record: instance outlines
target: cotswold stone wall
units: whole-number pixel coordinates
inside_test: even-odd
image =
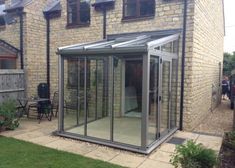
[[[26,44],[25,49],[26,54],[25,55],[26,59],[25,63],[27,75],[27,84],[28,84],[27,88],[28,96],[37,95],[37,88],[38,84],[42,82],[46,82],[46,21],[44,18],[43,12],[42,12],[47,1],[48,0],[39,0],[41,1],[33,0],[29,5],[24,8],[24,12],[26,12],[26,17],[27,23],[26,27],[25,44]]]
[[[185,117],[184,119],[186,129],[191,129],[195,126],[197,126],[214,107],[216,105],[215,101],[219,101],[220,97],[218,93],[220,89],[220,83],[219,79],[221,74],[219,65],[223,60],[223,48],[224,28],[223,11],[223,7],[222,0],[217,1],[195,0],[195,8],[193,24],[193,46],[192,50],[193,54],[191,59],[191,63],[185,68],[189,68],[191,73],[186,75],[190,75],[190,81],[186,82],[186,87],[190,87],[189,88],[188,92],[185,92],[186,99],[188,105],[185,109]],[[213,84],[216,92],[216,96],[212,99],[212,88]]]

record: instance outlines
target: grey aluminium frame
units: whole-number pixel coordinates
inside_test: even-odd
[[[142,103],[143,101],[142,107],[141,130],[141,146],[139,147],[134,145],[130,145],[113,141],[113,107],[109,107],[110,117],[110,140],[103,140],[99,138],[91,137],[86,135],[87,128],[84,127],[84,135],[75,134],[66,132],[64,132],[64,122],[63,124],[64,112],[64,63],[65,57],[76,56],[78,56],[73,53],[66,53],[66,56],[62,53],[59,57],[59,111],[58,130],[57,134],[63,136],[71,138],[79,139],[91,142],[105,145],[124,149],[145,154],[149,153],[155,148],[159,145],[178,129],[177,128],[171,129],[168,132],[164,137],[161,137],[149,145],[147,144],[148,136],[148,123],[149,113],[148,115],[149,107],[149,96],[150,62],[150,55],[158,56],[159,60],[163,58],[167,60],[176,59],[178,58],[177,54],[174,54],[158,50],[157,51],[157,46],[162,45],[175,40],[179,39],[179,34],[169,36],[165,37],[159,40],[154,40],[148,43],[147,44],[147,50],[144,54],[141,49],[143,62],[142,94]],[[113,60],[115,55],[114,52],[121,54],[122,52],[117,51],[113,51],[114,53],[103,53],[109,57],[109,65],[113,72]],[[86,68],[87,57],[89,53],[85,53],[85,66]],[[86,101],[87,97],[84,95],[85,100],[84,101],[84,109],[86,109]],[[159,69],[159,75],[163,74],[162,73],[162,68]],[[112,86],[114,77],[111,77]],[[86,86],[86,79],[83,84]],[[160,92],[163,89],[159,86]],[[161,111],[161,106],[157,107],[160,109],[159,112]],[[113,98],[113,89],[111,94]],[[87,121],[85,121],[85,125],[87,125]],[[125,53],[127,54],[131,52],[130,51]],[[82,55],[79,52],[78,55]],[[158,81],[161,82],[161,79]],[[113,101],[114,100],[108,100]]]

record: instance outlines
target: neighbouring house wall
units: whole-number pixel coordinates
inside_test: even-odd
[[[24,11],[26,14],[27,25],[26,26],[27,34],[25,34],[26,41],[25,42],[25,59],[26,59],[25,63],[27,74],[27,80],[26,82],[28,86],[27,89],[28,96],[36,96],[37,94],[37,87],[39,83],[46,83],[46,64],[46,21],[44,18],[43,12],[42,12],[45,6],[47,1],[46,0],[42,0],[38,1],[34,0],[29,5],[24,8]]]
[[[185,76],[190,75],[191,80],[187,81],[185,87],[189,87],[187,86],[190,85],[190,89],[185,94],[187,106],[184,112],[185,119],[184,117],[185,128],[191,130],[201,122],[205,117],[215,106],[220,99],[220,82],[219,77],[221,73],[219,66],[219,63],[222,63],[223,59],[223,49],[224,27],[223,8],[223,4],[222,0],[211,1],[203,0],[195,0],[195,13],[193,25],[193,54],[191,59],[191,63],[188,68],[191,70],[191,73]],[[212,86],[214,87],[212,92]],[[216,94],[212,97],[212,94]]]
[[[20,20],[18,15],[16,14],[15,14],[13,19],[15,19],[15,23],[9,24],[11,25],[7,25],[4,27],[0,27],[0,39],[4,40],[5,41],[15,47],[19,49],[20,49]],[[17,68],[20,68],[20,56],[19,54],[17,61]],[[7,0],[6,3],[7,4],[11,3],[10,2],[10,0]],[[24,15],[24,22],[26,21]]]

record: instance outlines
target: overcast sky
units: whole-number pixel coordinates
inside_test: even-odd
[[[224,0],[225,14],[225,26],[226,32],[224,46],[224,51],[227,52],[231,52],[235,51],[235,0]]]

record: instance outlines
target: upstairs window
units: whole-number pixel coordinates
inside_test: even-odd
[[[79,25],[86,25],[90,23],[90,0],[67,0],[67,24],[68,26]]]
[[[154,16],[155,12],[155,0],[123,0],[123,19],[127,19],[138,18],[145,17]]]

